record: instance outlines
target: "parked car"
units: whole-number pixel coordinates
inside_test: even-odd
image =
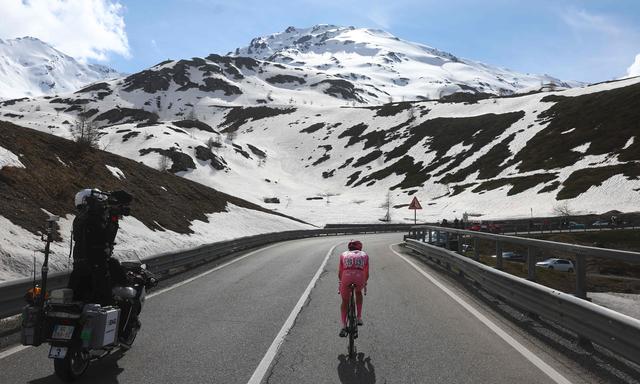
[[[564,259],[550,258],[543,261],[536,263],[536,267],[538,267],[552,270],[556,270],[564,272],[574,272],[574,266],[572,261]]]
[[[488,224],[479,224],[475,223],[477,224],[472,224],[469,228],[469,230],[476,231],[495,233],[501,233],[502,231],[501,225],[497,224],[490,223]]]
[[[473,223],[469,228],[469,230],[476,231],[481,231],[482,227],[481,224]]]
[[[586,228],[585,224],[579,223],[572,221],[570,221],[569,224],[569,229],[584,229]]]
[[[591,224],[591,226],[596,227],[608,227],[610,223],[608,221],[598,220]]]
[[[525,259],[524,255],[518,252],[512,251],[504,251],[503,250],[502,255],[503,260],[512,261],[524,261]],[[498,256],[494,255],[491,257],[495,258]]]

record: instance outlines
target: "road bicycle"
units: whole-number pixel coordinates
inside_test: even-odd
[[[358,326],[356,314],[356,303],[355,292],[356,284],[349,284],[350,294],[350,298],[348,306],[347,317],[347,327],[346,327],[348,335],[348,354],[349,358],[355,358],[357,351],[355,345],[355,341],[358,337]]]

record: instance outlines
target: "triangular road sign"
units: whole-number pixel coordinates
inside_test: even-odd
[[[420,203],[416,197],[414,196],[408,208],[409,209],[413,210],[417,210],[422,209],[422,207]]]

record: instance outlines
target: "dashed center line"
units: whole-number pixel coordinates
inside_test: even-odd
[[[338,244],[335,244],[326,255],[322,263],[290,314],[261,361],[248,382],[248,384],[260,384],[266,375],[271,364],[275,358],[277,353],[285,338],[294,324],[296,319],[309,296],[316,283],[323,271],[330,257]]]

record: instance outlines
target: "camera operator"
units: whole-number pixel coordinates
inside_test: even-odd
[[[74,292],[74,299],[104,305],[112,304],[112,297],[111,290],[114,284],[126,284],[126,275],[119,262],[111,257],[119,224],[120,217],[129,213],[128,206],[132,199],[131,195],[123,191],[104,193],[97,189],[83,189],[75,195],[75,205],[79,212],[73,223],[73,237],[75,244],[73,251],[73,268],[68,285]]]

